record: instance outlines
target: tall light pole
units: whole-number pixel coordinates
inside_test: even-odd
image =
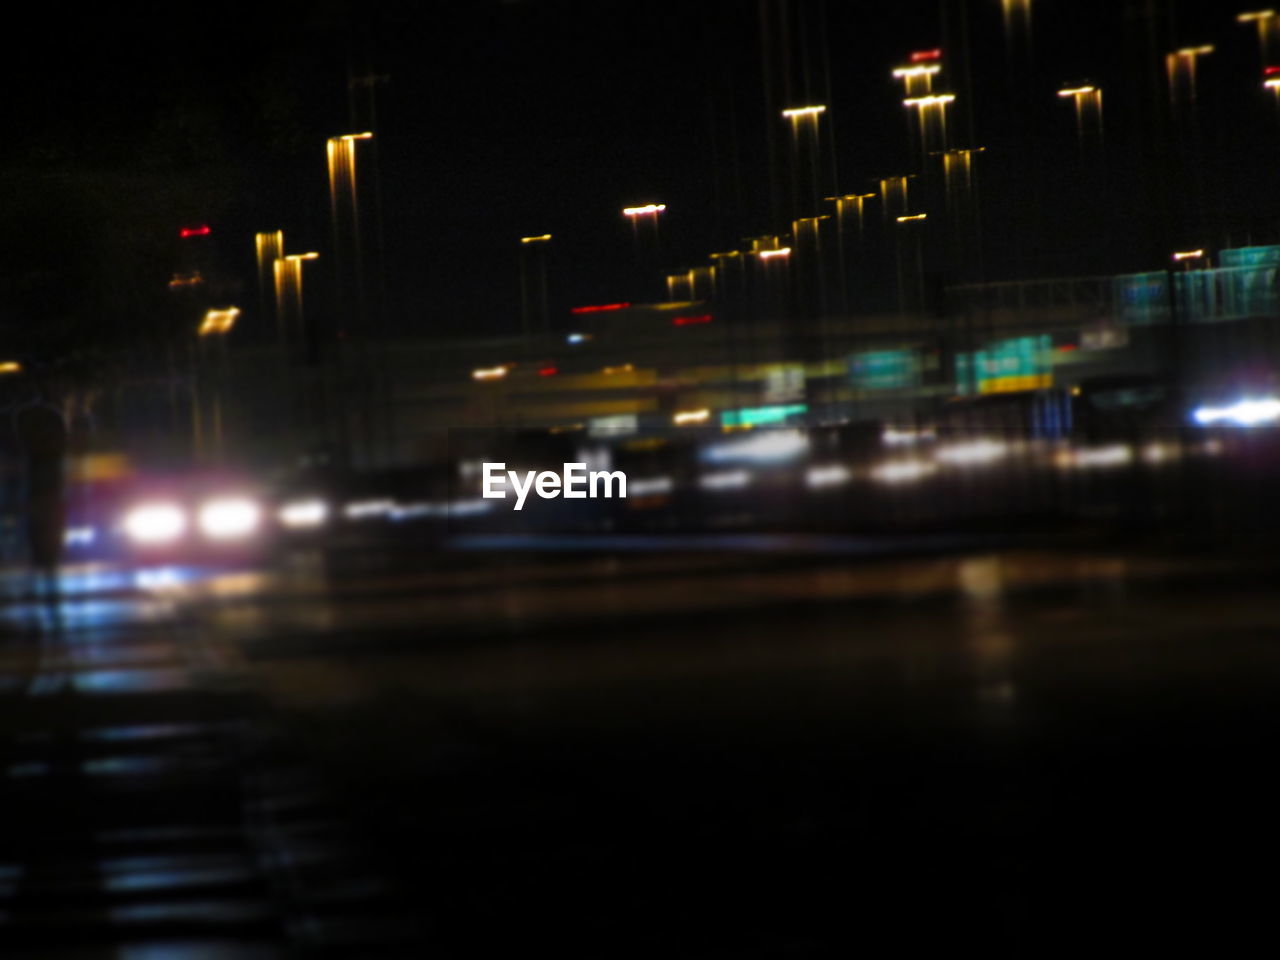
[[[792,191],[792,218],[815,214],[820,206],[819,199],[821,195],[820,150],[820,119],[827,111],[826,105],[810,105],[782,110],[781,115],[789,123],[790,135],[790,160]]]
[[[649,203],[641,205],[622,208],[622,215],[630,221],[632,232],[635,257],[635,268],[636,300],[642,302],[652,296],[653,285],[652,278],[658,273],[661,265],[661,252],[659,218],[667,209],[665,203]]]
[[[549,333],[549,309],[548,298],[547,253],[552,237],[550,233],[520,238],[519,258],[522,308],[522,333],[526,338]]]
[[[976,189],[976,156],[985,151],[983,147],[949,149],[942,154],[943,175],[947,213],[947,226],[951,239],[953,265],[963,282],[971,282],[979,278],[982,272],[982,242],[980,209]]]
[[[259,324],[268,324],[268,317],[273,318],[279,338],[283,339],[283,332],[280,327],[281,319],[275,312],[274,281],[274,262],[284,255],[284,235],[282,230],[255,233],[255,249],[259,302]]]
[[[846,219],[851,209],[856,217],[857,229],[855,246],[860,252],[865,238],[865,201],[876,196],[875,192],[864,194],[846,194],[825,198],[827,202],[835,203],[836,214],[837,250],[842,309],[847,314],[852,312],[852,302],[850,294],[850,269],[846,238],[847,234]]]
[[[1260,60],[1264,67],[1271,65],[1271,51],[1280,21],[1275,10],[1271,9],[1243,12],[1237,15],[1237,23],[1253,23],[1256,28],[1258,40]]]
[[[739,250],[710,253],[710,258],[713,262],[713,287],[715,291],[717,312],[720,320],[725,326],[725,337],[731,374],[731,407],[737,408],[741,376],[743,324],[746,318],[747,286],[746,256]]]
[[[941,152],[947,149],[947,130],[946,109],[955,99],[955,95],[948,93],[937,93],[916,97],[910,97],[903,100],[904,107],[915,108],[922,153],[921,170],[926,168],[928,154]]]
[[[930,95],[933,91],[932,86],[934,78],[941,70],[941,64],[937,62],[917,62],[898,67],[893,69],[891,75],[895,79],[902,81],[904,96],[909,98]]]
[[[1059,98],[1072,99],[1075,116],[1078,148],[1082,155],[1085,149],[1086,139],[1095,137],[1100,144],[1102,140],[1102,90],[1091,83],[1061,88],[1057,93]]]
[[[214,355],[212,383],[212,443],[214,460],[220,462],[224,454],[223,392],[226,358],[226,340],[241,312],[239,308],[233,307],[208,309],[197,330],[197,351],[199,359],[203,362],[205,355],[204,345],[209,344]],[[193,436],[197,457],[202,455],[203,439],[201,405],[197,391],[192,403],[193,423]],[[201,361],[196,377],[197,385],[201,379],[205,364]]]
[[[277,314],[286,349],[300,343],[303,348],[303,356],[312,356],[311,342],[314,338],[306,327],[303,294],[303,264],[320,258],[318,252],[281,256],[274,261],[274,282]]]
[[[877,181],[879,186],[879,194],[881,201],[882,214],[887,224],[907,212],[909,201],[909,182],[915,175],[882,177]]]
[[[1031,10],[1032,0],[1001,0],[1003,17],[1007,43],[1014,44],[1021,38],[1029,45],[1031,36]]]
[[[790,246],[754,251],[762,272],[763,286],[766,292],[764,299],[771,310],[773,319],[780,319],[785,311],[787,270],[792,252]]]
[[[336,259],[335,279],[337,286],[337,298],[341,313],[340,323],[355,325],[361,337],[367,335],[365,309],[363,256],[359,209],[356,146],[358,142],[373,139],[371,131],[327,138],[326,147],[334,252]]]
[[[904,316],[912,310],[919,311],[923,306],[924,297],[923,282],[923,252],[919,233],[928,215],[924,213],[896,216],[895,246],[897,257],[897,273],[899,310]],[[908,304],[908,281],[907,274],[910,267],[914,277],[912,302]]]
[[[1166,70],[1169,82],[1171,103],[1176,104],[1184,100],[1194,106],[1197,95],[1197,65],[1199,57],[1212,53],[1216,50],[1213,45],[1186,47],[1166,54]]]

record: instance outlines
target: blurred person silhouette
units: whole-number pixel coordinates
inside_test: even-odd
[[[45,598],[56,614],[58,601],[58,569],[63,549],[65,514],[64,491],[64,460],[67,450],[67,428],[62,409],[58,404],[57,382],[48,373],[32,376],[30,398],[15,410],[13,423],[17,452],[21,462],[24,493],[24,521],[28,556],[34,576],[33,593]]]

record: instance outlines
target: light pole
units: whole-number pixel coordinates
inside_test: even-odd
[[[1073,101],[1076,125],[1078,148],[1083,156],[1087,134],[1091,131],[1096,134],[1098,142],[1102,142],[1102,90],[1091,83],[1062,88],[1057,93],[1058,97],[1065,99],[1069,98]]]
[[[926,168],[928,154],[945,151],[947,147],[947,132],[946,109],[955,99],[955,94],[941,93],[907,98],[903,100],[903,105],[910,108],[915,108],[922,153],[921,170]]]
[[[923,285],[923,255],[919,234],[919,230],[927,219],[927,213],[900,215],[894,219],[898,227],[895,233],[896,244],[899,312],[904,316],[908,313],[907,292],[908,255],[914,268],[914,302],[909,306],[918,311],[923,305],[924,296]],[[910,237],[910,250],[906,250]]]
[[[1196,100],[1197,63],[1200,56],[1213,53],[1215,49],[1213,45],[1203,45],[1194,47],[1186,47],[1166,54],[1166,71],[1169,79],[1171,103],[1176,104],[1184,98],[1182,93],[1185,89],[1185,98],[1193,107]]]
[[[275,299],[271,291],[274,289],[274,262],[284,255],[284,236],[282,230],[255,233],[255,250],[258,286],[260,323],[267,323],[269,317],[273,317],[279,338],[283,339],[283,332],[280,328],[281,319],[275,312]]]
[[[1007,43],[1012,45],[1017,37],[1024,37],[1029,46],[1031,30],[1031,0],[1001,0],[1003,17]]]
[[[764,348],[763,352],[776,358],[780,355],[789,357],[793,345],[789,335],[789,270],[792,248],[775,245],[771,247],[761,246],[752,251],[757,263],[760,295],[756,298],[759,302],[764,329],[773,328],[768,338],[770,345]],[[770,239],[766,237],[761,239],[765,244]]]
[[[301,254],[292,254],[279,257],[273,263],[276,306],[285,353],[290,353],[295,342],[302,344],[304,357],[312,359],[316,351],[312,347],[313,336],[306,328],[303,295],[303,264],[318,259],[320,253],[309,252]]]
[[[725,328],[725,338],[731,375],[731,408],[737,409],[741,377],[743,324],[746,316],[745,304],[747,299],[746,257],[738,250],[711,253],[709,258],[713,261],[712,274],[718,315]]]
[[[919,62],[898,67],[892,70],[892,77],[902,81],[904,89],[904,97],[917,97],[931,94],[933,79],[941,71],[941,64],[936,62]]]
[[[547,234],[520,238],[519,262],[522,305],[522,334],[529,339],[536,334],[549,334],[548,283],[547,276],[547,251],[553,235]]]
[[[820,135],[819,120],[827,111],[826,105],[811,105],[783,110],[780,115],[789,122],[790,136],[790,159],[792,190],[792,218],[798,218],[803,215],[816,213],[819,207],[821,177],[820,170]],[[801,209],[802,198],[807,208]],[[805,172],[802,184],[801,169]]]
[[[971,282],[982,275],[982,240],[980,206],[977,199],[975,157],[986,150],[982,147],[949,149],[942,154],[943,174],[947,214],[947,231],[950,235],[953,266],[963,282]]]
[[[1269,76],[1264,79],[1263,84],[1264,89],[1268,90],[1273,94],[1276,104],[1278,113],[1280,113],[1280,75],[1276,76]]]
[[[335,275],[338,291],[337,299],[341,309],[341,322],[358,324],[362,336],[365,332],[362,248],[359,213],[356,143],[373,139],[371,131],[327,138],[326,147],[334,252],[337,259]]]
[[[909,182],[915,175],[904,175],[879,178],[878,183],[883,217],[886,223],[902,215],[906,214],[909,203]]]
[[[622,208],[622,213],[630,222],[632,230],[636,270],[635,285],[637,301],[642,302],[651,294],[651,276],[658,272],[661,262],[659,216],[667,210],[665,203],[647,203],[647,204]]]
[[[213,454],[215,461],[221,462],[224,452],[223,404],[223,386],[226,358],[226,340],[241,312],[239,308],[233,306],[224,308],[212,308],[207,311],[197,330],[197,355],[203,362],[205,356],[204,345],[212,341],[213,363],[212,388],[212,436]],[[203,438],[199,396],[197,391],[192,403],[193,423],[193,436],[197,457],[202,454]],[[196,377],[197,385],[201,379],[205,364],[200,362]]]
[[[1270,65],[1270,55],[1272,43],[1277,27],[1277,15],[1275,10],[1271,9],[1257,11],[1243,12],[1237,15],[1237,23],[1253,23],[1256,28],[1258,40],[1260,60],[1264,67]]]
[[[836,214],[837,250],[842,309],[846,315],[852,312],[852,304],[850,294],[850,270],[846,239],[846,217],[851,207],[856,213],[857,227],[856,247],[861,250],[865,234],[865,201],[875,196],[874,192],[864,194],[847,194],[825,198],[827,202],[835,203]]]

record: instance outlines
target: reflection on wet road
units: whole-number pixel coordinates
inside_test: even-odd
[[[0,833],[0,955],[7,957],[203,960],[249,957],[412,955],[408,929],[392,910],[388,886],[370,857],[351,839],[343,818],[249,689],[233,648],[219,642],[184,610],[187,590],[200,579],[191,571],[75,571],[65,577],[62,604],[13,596],[0,610],[5,629],[0,662],[3,714],[3,829]]]
[[[54,637],[31,631],[39,606],[9,603],[7,809],[31,831],[10,831],[0,855],[1,932],[34,957],[49,934],[74,957],[77,944],[218,945],[231,953],[118,953],[122,956],[429,956],[405,945],[405,914],[423,919],[430,956],[514,955],[550,943],[562,957],[928,955],[974,948],[996,957],[1150,954],[1181,946],[1218,956],[1239,954],[1269,910],[1272,888],[1246,868],[1276,852],[1269,754],[1280,730],[1273,699],[1280,673],[1280,620],[1269,570],[1216,558],[1017,551],[870,559],[858,550],[466,551],[393,562],[295,562],[268,573],[171,577],[86,592]]]

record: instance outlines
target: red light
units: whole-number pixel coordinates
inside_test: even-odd
[[[1265,67],[1264,72],[1264,76],[1271,76],[1280,74],[1280,66],[1273,65]]]
[[[571,313],[576,314],[580,314],[619,310],[627,308],[632,305],[628,302],[620,302],[611,304],[582,306],[571,308]]]
[[[941,47],[932,49],[913,52],[910,55],[910,62],[915,63],[934,61],[941,59],[942,53]]]
[[[554,366],[546,366],[548,367],[543,367],[538,370],[538,375],[541,377],[546,377],[558,375],[558,368]]]
[[[712,322],[712,315],[708,314],[703,315],[689,316],[678,316],[673,319],[673,325],[680,326],[699,324],[703,324]]]
[[[209,225],[201,225],[197,227],[188,227],[180,229],[180,238],[188,238],[198,236],[206,236],[211,233]]]
[[[1058,347],[1057,349],[1064,351],[1073,351],[1077,349],[1077,344],[1066,344]]]

